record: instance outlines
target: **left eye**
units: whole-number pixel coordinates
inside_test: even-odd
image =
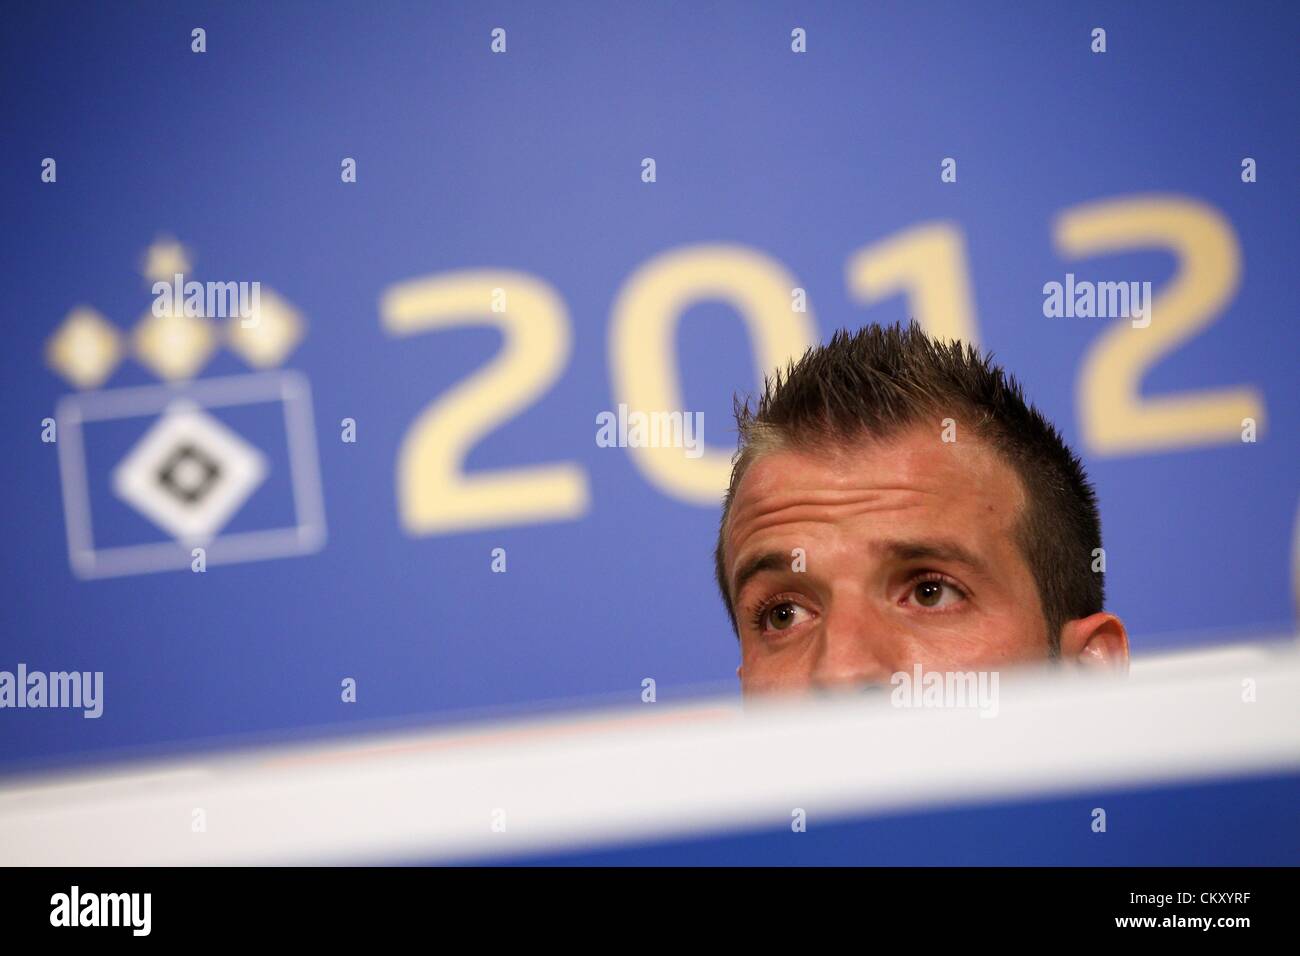
[[[763,623],[767,629],[777,631],[787,630],[800,622],[800,611],[806,616],[806,611],[796,603],[789,601],[785,601],[773,607],[763,615]]]
[[[963,595],[957,588],[945,582],[936,580],[925,580],[915,584],[911,590],[910,595],[917,605],[930,609],[948,606],[961,599]]]

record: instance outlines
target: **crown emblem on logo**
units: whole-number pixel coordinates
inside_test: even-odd
[[[299,312],[279,295],[262,287],[256,322],[247,322],[238,315],[227,316],[220,325],[208,317],[192,314],[178,299],[159,315],[157,309],[145,313],[126,334],[91,306],[81,305],[71,310],[46,344],[47,365],[77,389],[94,389],[104,384],[129,354],[167,382],[184,382],[196,377],[223,343],[255,369],[266,370],[280,366],[303,339],[306,325]],[[189,276],[192,264],[188,250],[174,239],[161,238],[151,245],[142,259],[142,276],[151,283],[171,283],[176,276]]]

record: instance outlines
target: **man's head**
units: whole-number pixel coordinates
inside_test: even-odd
[[[914,323],[907,328],[869,326],[852,335],[841,331],[768,380],[756,408],[737,402],[740,443],[724,505],[716,553],[717,580],[742,647],[740,675],[746,693],[886,682],[898,671],[992,669],[1049,658],[1123,668],[1127,663],[1127,639],[1120,619],[1103,612],[1103,575],[1099,569],[1100,525],[1095,496],[1081,466],[1050,423],[1024,400],[1019,384],[973,347],[932,340]]]

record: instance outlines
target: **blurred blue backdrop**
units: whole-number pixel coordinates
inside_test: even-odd
[[[0,668],[105,671],[105,715],[9,710],[0,723],[3,765],[137,748],[587,698],[637,700],[648,676],[663,700],[732,678],[738,653],[710,575],[718,508],[675,493],[638,467],[630,449],[597,447],[595,415],[620,403],[610,321],[623,284],[662,254],[714,244],[752,250],[805,289],[816,337],[871,321],[950,321],[916,290],[970,287],[965,319],[1084,455],[1102,499],[1110,607],[1128,622],[1136,652],[1291,631],[1300,431],[1295,265],[1300,219],[1290,162],[1300,149],[1294,43],[1300,21],[1295,4],[1126,4],[326,4],[45,4],[8,10],[1,42],[6,335],[0,390],[8,428],[0,569]],[[75,387],[47,361],[47,346],[75,307],[92,306],[116,328],[127,351],[98,388],[106,392],[163,381],[130,350],[129,334],[153,301],[140,259],[163,237],[176,237],[200,280],[260,280],[300,313],[306,335],[275,367],[309,381],[327,537],[296,556],[81,580],[70,566],[57,446],[40,441],[41,423]],[[554,290],[564,314],[542,327],[562,358],[519,408],[473,429],[465,474],[570,462],[587,494],[569,515],[422,534],[402,521],[397,453],[417,416],[492,361],[504,339],[491,320],[400,336],[383,322],[383,297],[401,283],[481,268],[526,273]],[[729,454],[731,393],[755,387],[754,320],[717,295],[688,303],[672,334],[683,408],[704,412],[709,447]],[[1110,352],[1092,389],[1080,385],[1085,364],[1122,320],[1043,317],[1043,285],[1071,273],[1095,281],[1188,282],[1187,298]],[[1104,411],[1123,362],[1138,351],[1142,400],[1242,389],[1259,413],[1258,442],[1246,443],[1211,410],[1121,450],[1133,423]],[[167,540],[167,534],[112,494],[111,469],[151,423],[147,417],[84,424],[85,474],[97,547]],[[225,531],[293,526],[295,509],[284,416],[275,403],[211,408],[211,414],[264,453],[269,475]],[[1139,241],[1144,223],[1096,205],[1149,199],[1194,216],[1159,220],[1188,243],[1189,261],[1167,243]],[[883,272],[921,263],[913,294],[856,295],[850,266],[865,248]],[[1061,230],[1075,209],[1101,209],[1110,251],[1075,255]],[[1220,262],[1213,240],[1239,249],[1240,265],[1218,297],[1195,252]],[[196,369],[197,381],[254,372],[224,344]],[[906,247],[901,267],[881,252],[932,224],[941,245]],[[1164,324],[1183,336],[1155,347],[1136,337]],[[1113,439],[1088,437],[1090,407]],[[357,680],[356,703],[339,701],[344,677]],[[493,548],[507,552],[508,573],[491,572]],[[943,159],[956,159],[957,182],[940,181]],[[339,440],[344,418],[356,420],[357,442]],[[356,159],[356,183],[341,181],[343,158]],[[57,182],[42,182],[44,158],[57,160]],[[806,30],[807,53],[792,52],[793,29]],[[506,29],[506,53],[489,49],[496,27]],[[1244,158],[1256,160],[1258,181],[1242,182]],[[190,49],[196,27],[206,30],[206,53]],[[1093,53],[1095,27],[1106,29],[1106,52]],[[656,182],[642,181],[644,158],[656,160]]]

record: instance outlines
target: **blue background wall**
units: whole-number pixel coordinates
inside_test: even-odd
[[[1297,124],[1294,5],[784,4],[274,4],[47,5],[8,12],[1,43],[4,334],[0,388],[8,439],[0,463],[0,668],[105,671],[106,714],[8,710],[0,721],[3,763],[494,708],[573,698],[638,699],[642,677],[656,678],[661,700],[732,678],[738,653],[710,577],[717,509],[680,501],[649,482],[624,449],[596,447],[595,413],[616,407],[609,360],[610,308],[625,280],[658,254],[699,243],[737,243],[777,260],[806,288],[818,333],[911,315],[903,296],[864,306],[846,288],[845,265],[857,250],[925,222],[950,222],[963,239],[979,335],[1080,448],[1079,366],[1110,321],[1043,318],[1042,285],[1072,271],[1087,279],[1170,281],[1178,264],[1159,248],[1080,261],[1062,257],[1052,231],[1064,210],[1099,200],[1165,193],[1206,203],[1228,222],[1242,253],[1240,286],[1209,324],[1150,366],[1142,392],[1154,396],[1246,385],[1258,391],[1267,416],[1259,439],[1104,455],[1082,448],[1102,499],[1110,606],[1128,621],[1136,651],[1291,630],[1300,417],[1296,385]],[[313,555],[83,582],[69,568],[55,446],[40,443],[40,422],[72,388],[45,365],[44,345],[74,305],[90,303],[126,333],[152,301],[138,260],[159,235],[174,235],[193,252],[195,278],[264,281],[304,314],[309,334],[285,364],[311,381],[329,539]],[[380,296],[399,282],[482,266],[522,270],[552,285],[567,307],[574,349],[552,387],[473,446],[469,472],[568,460],[586,472],[591,504],[580,519],[414,537],[401,526],[394,487],[398,445],[418,412],[497,354],[500,334],[482,326],[397,338],[380,325]],[[709,444],[729,447],[730,394],[757,382],[745,323],[727,303],[706,300],[687,309],[676,337],[685,408],[704,411]],[[103,491],[128,432],[86,437],[97,537],[132,542],[160,534]],[[284,511],[283,424],[233,409],[217,415],[272,457],[274,475],[232,527],[254,527]],[[128,357],[103,388],[158,383],[152,372]],[[250,371],[225,348],[199,372],[201,379]],[[358,703],[340,704],[339,681],[357,678]],[[508,29],[508,54],[492,55],[489,32]],[[958,159],[958,183],[939,182],[943,157]],[[58,158],[58,183],[40,182],[40,161]],[[508,574],[489,572],[494,547],[508,550]],[[358,421],[358,443],[338,441],[342,418]],[[343,156],[357,158],[358,182],[339,181]],[[208,53],[190,52],[192,27],[207,29]],[[794,26],[808,30],[808,53],[790,52]],[[1090,52],[1090,30],[1107,29],[1108,52]],[[1258,160],[1259,182],[1240,181],[1244,156]],[[644,156],[657,159],[658,182],[640,181]]]

